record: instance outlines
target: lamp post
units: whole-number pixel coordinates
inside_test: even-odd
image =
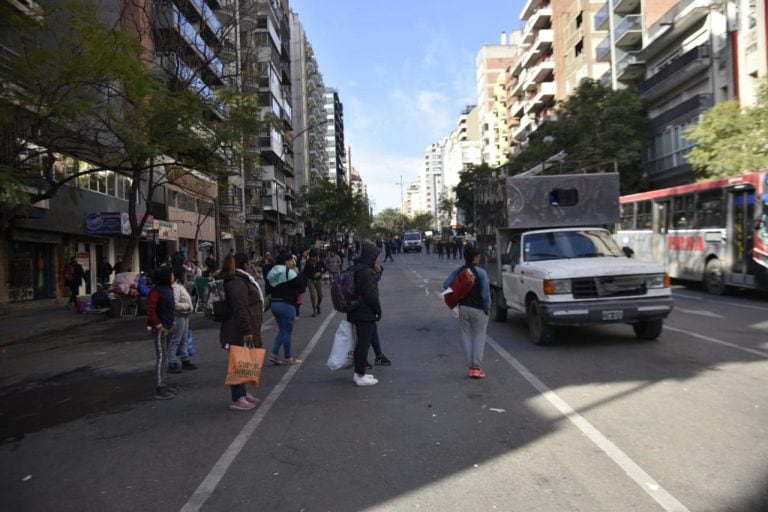
[[[402,174],[400,177],[400,181],[395,184],[400,184],[401,200],[400,210],[401,212],[401,233],[404,233],[404,229],[405,219],[403,206],[404,202],[403,191],[403,183]]]

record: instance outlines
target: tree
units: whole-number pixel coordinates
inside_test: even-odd
[[[391,208],[387,208],[375,215],[371,227],[376,232],[381,232],[388,236],[393,236],[401,231],[402,223],[402,214],[400,209]]]
[[[0,90],[0,129],[5,143],[0,152],[0,186],[4,188],[2,226],[6,226],[15,216],[23,215],[28,205],[54,196],[64,187],[89,174],[110,171],[129,178],[128,213],[132,231],[124,257],[131,258],[148,215],[136,220],[137,206],[144,200],[147,213],[154,193],[166,183],[179,181],[187,173],[200,173],[217,182],[249,157],[248,148],[241,143],[250,134],[256,134],[266,125],[256,96],[225,88],[214,93],[200,78],[204,69],[214,61],[215,55],[206,55],[209,61],[194,69],[173,56],[173,51],[162,57],[162,72],[156,66],[144,43],[160,44],[159,35],[150,33],[150,2],[124,2],[128,10],[116,13],[93,9],[92,3],[85,0],[65,0],[46,7],[44,17],[19,16],[14,10],[0,12],[0,31],[10,35],[16,54],[3,63],[11,79]],[[26,195],[8,193],[22,186]],[[65,165],[68,158],[78,161],[78,166]]]
[[[532,167],[561,152],[564,157],[558,168],[569,171],[591,167],[612,168],[614,160],[620,174],[620,186],[622,194],[639,191],[645,189],[640,157],[645,138],[647,119],[641,98],[633,91],[625,89],[615,91],[592,79],[584,79],[569,97],[556,108],[557,120],[544,122],[532,135],[526,148],[509,166],[509,174],[516,174]]]
[[[494,169],[490,167],[486,162],[478,166],[472,165],[467,166],[459,175],[460,180],[458,185],[454,188],[456,199],[455,206],[464,213],[465,225],[474,227],[478,186],[479,187],[483,186],[494,177]]]
[[[406,223],[408,228],[409,229],[421,231],[426,231],[431,230],[434,225],[434,217],[431,213],[428,212],[424,213],[420,213],[413,216],[413,218],[407,219]]]
[[[439,223],[441,228],[446,225],[449,225],[454,212],[456,208],[456,201],[453,194],[450,192],[444,192],[439,195],[438,202]]]
[[[685,133],[686,138],[695,143],[688,156],[688,160],[693,167],[695,174],[701,179],[738,175],[742,173],[768,168],[768,148],[765,144],[768,124],[768,90],[765,82],[759,90],[757,104],[753,107],[741,108],[737,100],[733,99],[716,104],[706,112],[699,123],[688,128]]]
[[[336,233],[351,230],[359,231],[367,228],[370,222],[367,202],[360,196],[354,193],[348,185],[344,184],[338,185],[327,178],[309,187],[304,186],[298,199],[298,205],[304,212],[305,218],[311,219],[313,232],[316,237],[320,236],[327,240],[335,237]]]

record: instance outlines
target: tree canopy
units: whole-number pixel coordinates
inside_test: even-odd
[[[249,158],[242,141],[266,125],[256,96],[225,88],[214,93],[201,79],[201,74],[212,62],[203,63],[195,70],[167,53],[158,67],[141,42],[151,37],[159,44],[159,34],[141,33],[141,23],[124,27],[122,13],[95,10],[87,0],[63,0],[46,7],[45,16],[30,17],[7,10],[0,12],[0,30],[9,36],[15,52],[2,63],[11,79],[0,88],[0,130],[5,145],[0,149],[0,183],[5,221],[24,212],[29,204],[55,196],[61,188],[88,174],[109,171],[131,178],[128,206],[132,232],[126,253],[127,257],[136,246],[145,220],[137,222],[135,213],[142,194],[148,202],[157,187],[179,180],[184,174],[195,171],[217,181]],[[67,156],[85,164],[74,168],[55,164]],[[24,193],[7,193],[23,186]],[[151,16],[147,11],[136,16]]]
[[[757,103],[751,107],[741,107],[736,99],[718,103],[706,112],[699,123],[688,128],[685,137],[695,144],[687,157],[699,179],[706,179],[735,175],[768,168],[768,147],[765,142],[768,135],[768,89],[765,81],[759,91]]]
[[[607,163],[615,161],[620,174],[621,193],[637,192],[645,189],[640,156],[645,140],[647,120],[641,98],[633,91],[625,89],[615,91],[592,79],[584,79],[568,98],[556,108],[557,119],[543,122],[531,136],[525,149],[508,164],[509,174],[516,174],[527,170],[559,153],[564,156],[559,166],[564,169],[571,170],[597,165],[607,169]]]
[[[298,205],[303,211],[304,217],[311,222],[314,235],[327,240],[333,238],[336,233],[351,230],[366,232],[370,222],[367,202],[360,196],[354,193],[348,185],[344,184],[338,185],[327,178],[318,182],[311,187],[303,187],[298,200]]]
[[[371,227],[374,232],[382,234],[386,236],[393,236],[402,231],[404,220],[400,209],[391,208],[387,208],[375,215]]]

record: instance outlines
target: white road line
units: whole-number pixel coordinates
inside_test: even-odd
[[[675,307],[675,311],[678,312],[694,315],[705,316],[715,318],[725,318],[725,317],[716,313],[706,310],[696,310],[686,309],[678,307]]]
[[[676,290],[672,293],[674,298],[679,297],[689,300],[693,300],[701,302],[709,302],[721,306],[724,304],[729,306],[760,311],[768,311],[768,307],[744,304],[729,300],[725,300],[722,298],[714,299],[680,292]]]
[[[725,346],[749,353],[762,357],[768,358],[768,352],[743,347],[736,344],[702,335],[685,330],[664,325],[664,329],[698,338],[707,341]]]
[[[286,372],[280,381],[257,409],[252,418],[246,423],[227,449],[221,456],[200,485],[190,497],[185,505],[181,508],[181,512],[192,512],[200,510],[217,486],[243,448],[289,383],[301,365],[292,365]],[[331,311],[300,355],[300,359],[305,359],[311,352],[325,331],[328,325],[335,316],[335,311]]]
[[[690,512],[690,510],[667,491],[617,446],[547,386],[514,357],[497,343],[494,339],[487,335],[487,343],[542,395],[551,404],[597,446],[604,453],[615,463],[642,489],[667,512]],[[458,307],[450,312],[458,318]]]
[[[514,357],[489,336],[487,336],[487,342],[524,378],[548,401],[562,414],[566,417],[586,436],[667,512],[688,512],[690,510],[668,492],[636,463],[581,415],[549,388]]]

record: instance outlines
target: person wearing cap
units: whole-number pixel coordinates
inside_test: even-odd
[[[279,329],[274,342],[269,360],[274,364],[297,364],[303,362],[291,355],[291,338],[294,324],[297,315],[296,307],[299,294],[303,293],[305,289],[304,283],[297,272],[295,261],[290,254],[283,252],[276,257],[275,264],[267,274],[267,278],[271,291],[271,310],[277,322]],[[279,356],[281,347],[284,352],[284,359],[280,361]]]
[[[261,330],[264,297],[260,287],[251,274],[251,262],[247,255],[243,253],[225,256],[220,275],[224,280],[225,295],[231,310],[231,316],[220,325],[220,342],[223,348],[228,349],[230,345],[241,346],[249,345],[259,349],[262,345]],[[248,393],[245,384],[231,386],[231,401],[229,408],[233,410],[244,411],[251,410],[257,406],[259,399]]]

